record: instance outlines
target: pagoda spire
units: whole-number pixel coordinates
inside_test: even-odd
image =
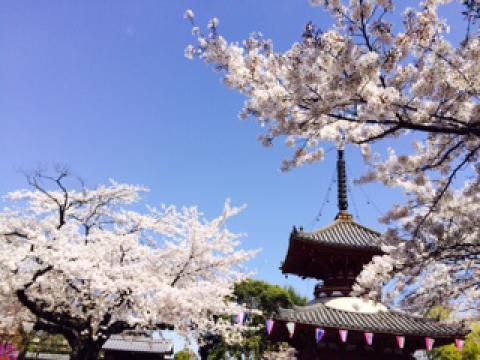
[[[338,196],[338,205],[339,211],[335,219],[350,220],[353,218],[348,212],[348,194],[346,172],[346,167],[344,155],[344,144],[339,146],[337,153],[337,174]]]

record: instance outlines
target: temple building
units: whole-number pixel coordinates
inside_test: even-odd
[[[112,335],[105,343],[100,354],[99,359],[110,360],[165,360],[174,358],[174,343],[172,340],[154,337],[152,332],[142,331],[131,331],[123,334]],[[32,340],[28,346],[29,350],[25,355],[25,359],[48,360],[69,360],[71,350],[66,340],[62,338],[54,344],[36,337]],[[9,348],[0,346],[0,360],[5,358],[1,357],[8,354],[2,350],[9,349],[14,350],[12,346]],[[11,351],[15,356],[10,357],[17,360],[18,351]]]
[[[109,338],[102,347],[103,359],[108,360],[159,360],[174,359],[174,344],[172,340],[158,338],[158,339],[153,338],[152,334],[145,336],[145,334],[134,334],[126,334],[114,335]]]
[[[433,320],[387,309],[383,304],[349,296],[356,278],[366,264],[370,262],[373,256],[383,254],[379,244],[380,233],[356,223],[348,212],[347,186],[344,153],[341,148],[338,152],[337,169],[338,199],[339,211],[333,223],[325,228],[310,233],[294,227],[290,236],[288,251],[281,268],[283,274],[294,274],[304,278],[312,278],[320,280],[314,291],[315,299],[306,306],[297,306],[292,309],[281,309],[271,321],[267,322],[267,329],[273,341],[286,341],[298,350],[298,358],[311,360],[320,359],[343,359],[347,360],[366,359],[370,360],[385,359],[414,359],[413,354],[416,350],[423,350],[455,342],[458,348],[463,347],[463,340],[469,331],[461,324],[442,324]]]

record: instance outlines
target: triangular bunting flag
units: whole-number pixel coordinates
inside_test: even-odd
[[[349,330],[339,329],[339,333],[341,341],[344,343],[347,341],[348,331]]]
[[[266,326],[267,334],[270,335],[272,331],[274,324],[274,320],[268,319],[270,320],[266,320]]]
[[[458,351],[462,352],[464,347],[464,340],[462,339],[455,339],[455,345]]]
[[[321,328],[316,328],[315,331],[315,335],[317,345],[320,341],[321,341],[325,334],[325,330]]]
[[[426,349],[429,351],[431,351],[433,347],[434,341],[435,340],[429,337],[426,337],[425,339]]]
[[[371,346],[373,342],[373,340],[374,334],[370,332],[365,332],[364,334],[366,342],[369,346]]]
[[[403,336],[396,336],[396,338],[397,344],[399,349],[403,349],[405,345],[405,337]]]
[[[237,320],[236,318],[237,324],[242,325],[243,325],[245,316],[245,313],[244,312],[240,312],[237,316]]]
[[[295,328],[295,323],[293,322],[288,322],[286,325],[287,328],[289,333],[289,337],[292,338],[294,334]]]

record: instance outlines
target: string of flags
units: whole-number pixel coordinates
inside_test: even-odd
[[[315,328],[315,340],[318,345],[326,335],[326,330],[322,328]],[[346,343],[348,340],[348,329],[339,329],[338,332],[339,338],[342,343]],[[293,322],[287,322],[286,326],[290,339],[294,336],[296,324]],[[368,346],[372,346],[374,339],[374,333],[370,332],[364,332],[365,341]],[[435,341],[436,340],[430,337],[425,337],[425,346],[426,350],[431,351],[433,348]],[[266,329],[268,336],[272,333],[275,323],[275,321],[269,318],[266,322]],[[396,338],[397,347],[400,349],[404,349],[405,345],[405,336],[398,335]],[[458,351],[463,351],[465,341],[462,339],[455,339],[455,345]]]

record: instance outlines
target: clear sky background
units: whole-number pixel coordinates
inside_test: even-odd
[[[27,186],[19,170],[31,170],[41,165],[66,164],[92,186],[113,178],[118,181],[148,186],[152,191],[144,197],[147,204],[198,205],[210,218],[219,214],[227,197],[235,204],[248,204],[248,209],[229,224],[234,231],[247,233],[242,246],[249,249],[262,248],[262,253],[248,265],[258,278],[282,285],[292,285],[302,294],[311,296],[313,284],[291,276],[286,280],[278,268],[287,251],[289,234],[293,225],[302,225],[309,231],[331,224],[336,213],[336,192],[333,188],[320,220],[315,221],[335,169],[335,151],[328,151],[325,162],[286,173],[279,172],[281,161],[290,154],[280,141],[271,149],[265,149],[256,141],[262,130],[251,120],[244,122],[237,118],[244,99],[224,86],[212,69],[197,61],[184,59],[184,48],[195,40],[191,35],[191,26],[182,17],[186,9],[193,9],[198,23],[204,27],[210,17],[220,18],[220,31],[231,41],[242,41],[251,31],[260,31],[274,40],[275,48],[283,51],[299,40],[306,22],[312,20],[326,30],[332,22],[324,11],[309,6],[307,1],[289,0],[223,0],[193,1],[151,0],[21,1],[11,0],[0,3],[0,194]],[[396,192],[378,185],[353,187],[350,198],[351,210],[361,224],[383,231],[376,219],[384,212],[400,197]],[[365,168],[357,149],[347,148],[347,158],[350,178],[359,176]],[[365,192],[376,206],[366,201]]]

